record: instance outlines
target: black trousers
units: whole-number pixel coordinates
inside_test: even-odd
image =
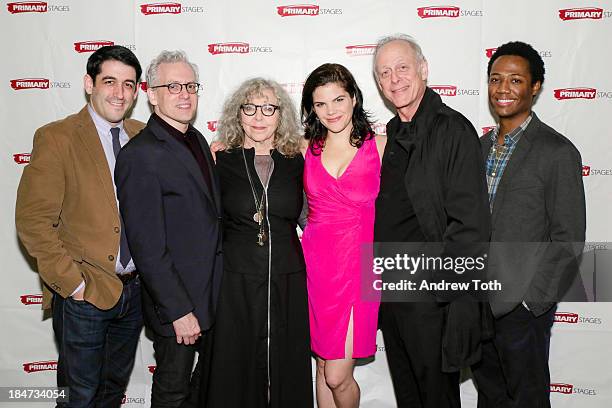
[[[483,353],[482,360],[471,369],[478,389],[478,408],[550,408],[549,392],[550,376],[548,364],[550,339],[550,333],[554,318],[556,306],[537,318],[522,305],[518,305],[513,311],[495,320],[495,338],[483,345]]]
[[[443,307],[434,302],[385,302],[380,305],[379,327],[382,328],[387,358],[398,408],[451,408],[460,407],[459,373],[442,373],[442,356],[441,351],[444,316]]]
[[[203,348],[204,335],[193,345],[178,344],[175,337],[165,337],[154,334],[153,345],[155,353],[156,367],[153,376],[151,408],[185,408],[198,407],[199,403],[201,362],[203,358],[200,352]],[[198,352],[198,361],[194,370],[194,361]]]

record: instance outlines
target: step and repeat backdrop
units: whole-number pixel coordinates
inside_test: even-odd
[[[0,386],[54,386],[57,360],[50,319],[41,310],[41,286],[33,264],[20,245],[14,228],[14,205],[17,186],[24,166],[28,163],[35,129],[81,109],[86,102],[83,84],[86,60],[91,53],[102,45],[121,44],[136,52],[144,68],[162,49],[183,49],[199,67],[202,89],[196,125],[210,141],[215,138],[217,121],[224,99],[243,80],[256,76],[270,77],[283,85],[298,105],[306,75],[325,61],[343,64],[352,71],[364,93],[366,108],[374,115],[377,133],[385,133],[385,123],[394,115],[383,102],[372,75],[372,55],[376,39],[398,31],[414,36],[421,44],[430,68],[429,86],[442,95],[444,102],[467,116],[481,133],[496,125],[487,103],[486,65],[495,48],[508,41],[521,40],[532,44],[540,53],[546,65],[546,80],[534,109],[541,119],[571,139],[582,154],[588,213],[587,241],[611,241],[609,206],[612,196],[612,75],[612,1],[590,0],[448,0],[396,1],[390,0],[314,1],[307,4],[264,0],[149,2],[145,0],[54,0],[3,2],[0,11],[0,40],[3,57],[0,66],[1,125],[0,150],[0,249],[1,268],[0,309],[2,320],[0,351]],[[551,399],[555,408],[602,408],[612,406],[612,352],[612,305],[604,303],[574,304],[559,304],[551,344]],[[355,369],[362,391],[362,407],[395,407],[381,334],[375,362]],[[151,342],[143,332],[132,378],[123,403],[127,407],[149,406],[151,380],[155,364]],[[476,392],[468,375],[462,384],[462,399],[466,407],[476,407]],[[131,117],[145,121],[151,113],[142,89]]]

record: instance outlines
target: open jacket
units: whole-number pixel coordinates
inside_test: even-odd
[[[408,128],[404,128],[408,135],[398,135],[400,116],[396,116],[387,124],[388,143],[399,143],[409,156],[404,183],[422,231],[428,242],[441,242],[450,246],[459,243],[484,243],[490,240],[490,217],[484,164],[482,160],[480,143],[475,129],[463,115],[445,105],[438,94],[428,88]],[[491,316],[488,305],[471,301],[454,300],[446,305],[447,316],[442,349],[444,371],[454,371],[477,362],[480,358],[480,341],[492,336]]]

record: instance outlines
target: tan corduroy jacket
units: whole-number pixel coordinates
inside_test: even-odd
[[[112,308],[118,300],[122,291],[122,284],[114,272],[120,237],[120,222],[111,173],[96,129],[86,106],[81,111],[66,118],[46,125],[37,130],[34,137],[31,161],[24,169],[17,193],[16,212],[16,226],[19,237],[27,250],[37,261],[38,271],[43,282],[43,310],[51,307],[52,292],[66,298],[85,280],[84,299],[99,308],[106,310]],[[143,123],[126,118],[124,128],[129,137],[133,137],[144,127]]]

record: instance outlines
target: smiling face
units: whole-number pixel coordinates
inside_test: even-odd
[[[396,40],[383,45],[377,53],[375,64],[376,77],[379,86],[386,98],[395,106],[402,121],[410,121],[415,113],[425,92],[428,73],[427,61],[418,59],[411,45],[407,41]]]
[[[320,121],[329,132],[337,134],[344,132],[349,136],[352,129],[352,121],[353,109],[356,103],[355,98],[350,96],[349,94],[340,83],[329,83],[315,88],[312,95],[314,111]]]
[[[280,112],[277,108],[272,116],[268,116],[263,115],[261,108],[257,108],[254,116],[249,116],[240,111],[241,124],[246,136],[244,142],[244,147],[249,148],[255,147],[257,152],[271,149],[273,146],[274,138],[278,125]],[[263,105],[267,104],[278,105],[278,101],[272,89],[264,89],[260,92],[249,97],[246,103],[257,105]]]
[[[198,102],[198,94],[189,94],[183,85],[181,92],[177,94],[171,94],[168,88],[164,87],[152,89],[150,86],[147,92],[150,104],[154,106],[154,110],[157,115],[172,126],[182,132],[186,131],[190,122],[194,119],[197,110]],[[159,65],[157,73],[157,79],[155,84],[150,84],[153,86],[164,85],[172,83],[186,84],[187,83],[196,82],[195,74],[191,66],[184,62],[178,62],[174,63],[163,63]]]
[[[95,79],[88,75],[84,76],[84,87],[87,94],[90,95],[90,103],[94,111],[112,125],[116,125],[123,120],[129,110],[132,106],[137,96],[136,76],[136,72],[133,67],[116,60],[107,60],[100,65],[100,72]]]
[[[489,101],[495,113],[499,116],[500,123],[508,132],[519,126],[530,114],[534,99],[541,86],[541,82],[532,83],[532,78],[530,73],[528,61],[523,57],[511,55],[505,55],[498,58],[492,65],[488,83],[488,87]]]

